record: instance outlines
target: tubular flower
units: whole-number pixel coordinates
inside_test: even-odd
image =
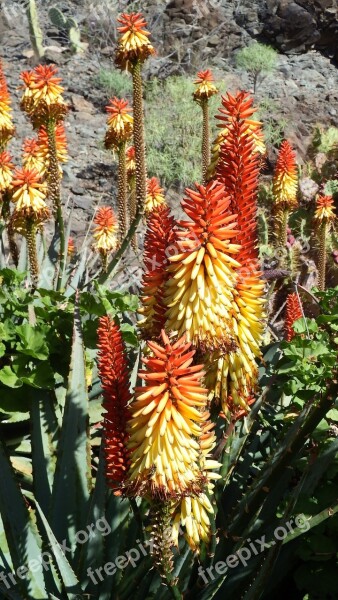
[[[297,197],[298,181],[296,156],[290,144],[287,140],[284,140],[281,145],[277,159],[273,181],[273,193],[275,198],[276,206],[281,208],[292,209],[297,205]]]
[[[187,196],[182,203],[182,208],[192,220],[179,222],[180,231],[177,232],[180,254],[170,257],[171,264],[169,268],[170,278],[167,283],[165,301],[168,307],[166,328],[175,331],[180,335],[186,332],[187,339],[203,351],[212,351],[221,347],[225,352],[234,347],[231,322],[233,293],[236,277],[235,269],[241,266],[231,255],[239,253],[239,246],[230,242],[238,233],[235,221],[237,215],[229,215],[230,198],[226,195],[223,184],[211,181],[206,187],[196,184],[196,191],[186,190]]]
[[[332,196],[319,196],[316,200],[316,208],[314,216],[316,221],[319,223],[324,221],[329,222],[333,222],[336,216],[335,213],[334,201]]]
[[[38,225],[49,218],[49,210],[45,201],[47,193],[47,188],[46,184],[42,182],[40,173],[34,169],[22,168],[24,169],[15,169],[14,176],[12,183],[12,200],[15,204],[15,208],[13,216],[14,221],[19,223],[20,219],[28,219]]]
[[[106,476],[109,486],[116,490],[115,495],[120,495],[118,489],[126,479],[130,463],[127,445],[128,440],[127,423],[129,416],[128,404],[131,398],[129,388],[128,367],[124,344],[119,327],[108,316],[100,317],[98,332],[98,368],[103,390],[103,407],[105,411],[103,426],[103,443],[106,465]]]
[[[11,103],[6,81],[4,74],[1,59],[0,61],[0,150],[5,146],[12,137],[14,133],[14,127],[12,122],[11,109]]]
[[[68,110],[68,108],[62,96],[64,89],[60,84],[62,79],[57,76],[58,69],[53,65],[38,65],[34,70],[22,73],[21,78],[23,82],[24,93],[21,102],[21,107],[30,117],[33,123],[34,127],[38,127],[49,119],[52,119],[58,122],[63,119]]]
[[[94,220],[95,228],[93,234],[95,240],[94,245],[94,249],[104,256],[108,255],[112,251],[116,250],[118,243],[117,236],[118,226],[116,217],[112,208],[107,206],[105,206],[98,209],[97,213]]]
[[[175,248],[175,244],[176,238],[174,230],[174,219],[170,214],[170,210],[167,205],[162,204],[151,212],[147,222],[147,228],[144,245],[144,258],[145,270],[142,281],[141,301],[143,306],[139,311],[145,318],[137,324],[141,329],[143,339],[155,339],[159,337],[166,321],[166,306],[164,300],[165,283],[168,278],[167,268],[169,264],[170,249]]]
[[[110,99],[110,104],[106,108],[108,115],[107,124],[108,128],[105,139],[105,145],[108,149],[117,147],[122,143],[127,141],[131,138],[133,131],[133,118],[130,113],[131,109],[127,100],[115,98]]]
[[[126,163],[127,175],[129,178],[135,175],[136,171],[135,154],[135,146],[131,146],[126,149]]]
[[[180,497],[189,493],[202,494],[209,478],[213,476],[206,471],[220,465],[212,461],[208,462],[208,455],[204,454],[201,447],[201,439],[204,433],[204,425],[209,416],[206,411],[207,391],[201,383],[204,374],[202,365],[192,365],[195,350],[191,350],[191,344],[185,342],[184,336],[172,345],[164,330],[162,331],[163,347],[154,342],[148,342],[148,347],[152,352],[151,356],[143,359],[146,368],[138,373],[145,382],[145,386],[136,388],[136,398],[130,406],[131,417],[128,427],[130,434],[131,465],[129,475],[130,489],[140,495],[166,499]]]
[[[0,194],[10,189],[13,177],[13,173],[14,167],[11,156],[8,151],[4,151],[0,153]]]
[[[223,412],[237,411],[239,406],[247,411],[256,387],[257,375],[256,358],[260,356],[260,347],[264,323],[264,283],[261,278],[258,260],[256,219],[257,208],[256,200],[259,172],[259,155],[253,151],[255,142],[248,129],[247,120],[255,111],[252,98],[243,91],[233,97],[229,94],[221,99],[223,107],[219,119],[223,121],[228,129],[227,137],[221,147],[219,163],[217,169],[219,179],[224,182],[226,192],[231,198],[232,210],[238,214],[238,232],[234,241],[240,244],[240,251],[237,258],[241,265],[237,272],[237,281],[233,294],[234,300],[232,304],[231,323],[237,348],[225,355],[221,353],[212,355],[209,360],[210,368],[208,383],[214,395],[221,399]]]
[[[148,25],[141,13],[132,13],[128,14],[124,12],[118,20],[121,26],[117,28],[121,35],[118,41],[118,46],[116,56],[116,64],[122,69],[130,70],[136,62],[144,62],[149,56],[154,54],[155,51],[149,40],[150,33],[144,29]]]
[[[63,122],[56,124],[55,131],[56,155],[58,163],[65,163],[68,161],[67,140],[65,127]],[[45,163],[47,169],[50,163],[50,152],[49,147],[48,134],[45,126],[43,125],[39,128],[38,135],[38,139],[40,147],[41,152],[43,156]]]
[[[195,92],[193,93],[193,97],[195,101],[207,100],[212,96],[218,93],[218,89],[214,84],[214,79],[211,70],[207,70],[205,71],[201,71],[197,73],[197,78],[195,82],[196,88]]]
[[[152,211],[160,206],[165,203],[165,198],[163,194],[164,189],[160,187],[159,180],[155,177],[153,177],[147,181],[147,193],[145,207],[145,213],[148,214]]]
[[[42,176],[46,173],[45,157],[38,140],[34,138],[24,140],[23,147],[23,165],[28,169],[36,169]]]
[[[293,328],[293,324],[299,319],[303,317],[303,312],[301,302],[298,294],[296,292],[288,294],[286,304],[285,327],[285,340],[288,342],[292,341],[295,335],[295,332]]]
[[[253,151],[254,153],[258,153],[263,160],[266,157],[267,151],[260,122],[247,119],[246,121],[248,125],[247,134],[254,140]],[[207,174],[208,181],[215,176],[220,154],[220,149],[222,145],[226,140],[228,133],[228,128],[223,128],[215,139],[212,145],[211,154],[211,159]]]

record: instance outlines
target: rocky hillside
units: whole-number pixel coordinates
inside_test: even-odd
[[[256,39],[273,45],[279,52],[277,71],[262,82],[257,92],[257,103],[264,101],[266,117],[272,123],[285,122],[285,132],[297,149],[300,158],[304,157],[315,123],[338,126],[338,73],[336,65],[338,42],[338,9],[336,0],[173,0],[166,3],[161,0],[128,1],[106,0],[96,3],[86,0],[51,2],[47,0],[37,0],[45,44],[48,48],[45,60],[59,64],[71,109],[67,122],[70,162],[65,171],[65,193],[75,208],[74,231],[81,235],[96,203],[110,201],[112,184],[112,159],[103,149],[102,141],[105,129],[104,105],[106,101],[104,91],[95,84],[98,73],[114,69],[112,59],[116,34],[115,21],[117,14],[122,10],[142,8],[146,13],[159,55],[150,61],[146,73],[147,77],[158,76],[164,78],[171,74],[193,74],[201,68],[211,67],[228,90],[249,89],[252,84],[247,74],[236,67],[236,51]],[[31,135],[30,127],[18,107],[20,92],[18,88],[19,72],[32,67],[32,55],[23,1],[2,0],[0,27],[1,52],[11,91],[15,101],[15,115],[18,137],[12,144],[12,152],[19,156],[21,141],[25,135]],[[66,42],[48,19],[48,8],[55,3],[67,13],[75,17],[80,25],[83,38],[88,44],[88,50],[82,55],[72,55],[67,51]]]

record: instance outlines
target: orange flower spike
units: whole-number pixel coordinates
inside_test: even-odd
[[[218,89],[214,84],[214,79],[211,71],[207,70],[205,71],[201,71],[197,73],[197,79],[193,82],[196,86],[196,90],[193,94],[194,100],[199,101],[204,99],[208,99],[214,95],[218,93]]]
[[[314,217],[317,222],[319,223],[324,221],[328,222],[332,222],[336,219],[334,201],[332,196],[328,195],[326,196],[318,196],[316,200],[316,205]]]
[[[68,108],[62,96],[64,89],[60,84],[61,78],[57,77],[57,68],[53,65],[45,66],[39,64],[34,70],[22,73],[21,78],[23,82],[24,93],[21,102],[21,108],[30,116],[34,129],[42,125],[46,125],[51,118],[56,122],[62,121],[68,110]]]
[[[165,203],[165,198],[163,194],[164,190],[165,189],[161,188],[159,180],[155,177],[153,177],[147,181],[147,194],[145,208],[145,213],[148,214],[152,212],[152,211],[160,206]]]
[[[289,210],[293,208],[297,205],[297,199],[298,181],[296,156],[290,144],[287,140],[284,140],[281,145],[277,159],[273,181],[273,193],[275,198],[276,206],[280,206]]]
[[[105,108],[108,114],[107,123],[108,129],[105,140],[106,148],[114,148],[127,141],[131,138],[133,131],[133,118],[130,112],[132,110],[127,100],[115,98],[110,99],[110,104]]]
[[[33,71],[22,73],[21,77],[27,89],[27,97],[32,100],[33,104],[37,107],[42,101],[49,105],[59,100],[64,90],[64,89],[60,84],[62,80],[61,78],[56,76],[58,71],[54,65],[38,65]]]
[[[6,192],[10,189],[13,177],[14,166],[12,162],[12,158],[8,151],[4,151],[0,153],[0,193]]]
[[[292,341],[295,335],[295,332],[293,328],[293,323],[304,316],[301,303],[298,294],[295,292],[288,294],[286,304],[285,329],[285,340],[288,342]]]
[[[127,68],[127,69],[138,61],[142,62],[151,55],[155,53],[155,51],[149,40],[150,33],[145,29],[147,23],[141,13],[132,13],[128,14],[124,13],[117,19],[121,26],[117,28],[121,35],[118,41],[118,47],[116,57],[116,62],[122,69]]]
[[[17,168],[14,173],[12,184],[12,200],[15,204],[14,219],[22,218],[29,219],[38,224],[46,220],[49,216],[49,211],[45,201],[47,193],[47,185],[41,181],[41,174],[35,169],[29,169],[25,168],[21,169]]]
[[[105,206],[98,209],[94,220],[95,228],[93,234],[95,240],[94,245],[94,249],[105,256],[116,249],[118,244],[117,237],[118,226],[116,217],[112,208],[107,206]]]
[[[0,150],[5,147],[5,146],[14,134],[14,127],[12,121],[12,115],[11,102],[10,97],[8,92],[7,83],[4,74],[1,59],[0,61]]]
[[[217,170],[218,177],[224,182],[225,188],[231,199],[232,211],[238,213],[238,231],[235,240],[241,247],[238,257],[241,267],[237,272],[238,279],[234,293],[234,301],[232,305],[232,325],[235,332],[235,344],[238,348],[226,354],[210,357],[213,362],[218,361],[217,369],[211,369],[212,373],[209,386],[221,400],[223,412],[236,411],[240,407],[247,411],[257,384],[257,369],[256,358],[260,356],[260,347],[264,326],[264,284],[262,280],[258,261],[256,217],[257,211],[256,203],[260,162],[258,154],[254,150],[254,140],[248,129],[248,123],[255,111],[252,98],[246,92],[238,92],[235,97],[228,94],[222,98],[222,108],[218,117],[226,127],[228,132],[220,151],[220,158]]]
[[[106,465],[106,476],[109,486],[115,490],[115,495],[121,495],[120,487],[126,479],[130,463],[129,459],[127,424],[129,416],[128,404],[131,398],[129,387],[128,367],[125,347],[119,327],[108,317],[100,317],[98,332],[98,368],[103,390],[103,407],[105,411],[103,425],[103,443]]]
[[[201,493],[207,479],[205,471],[207,462],[200,450],[199,438],[204,434],[203,428],[207,398],[207,390],[202,383],[204,373],[202,365],[192,365],[195,352],[183,337],[174,343],[170,341],[162,330],[162,345],[152,342],[147,342],[152,355],[143,359],[146,368],[138,373],[146,385],[135,389],[136,398],[130,405],[131,418],[127,426],[130,434],[131,465],[129,475],[130,489],[138,495],[156,498],[174,498],[188,491]],[[214,463],[210,468],[216,468]]]
[[[144,245],[144,258],[145,270],[142,281],[141,301],[143,306],[138,312],[143,315],[144,319],[138,323],[141,330],[142,337],[149,340],[158,338],[165,324],[166,318],[166,306],[164,300],[164,296],[165,284],[168,278],[167,268],[169,265],[169,256],[175,249],[175,245],[176,237],[174,229],[174,219],[170,214],[170,210],[167,205],[163,204],[151,212],[147,221],[147,228]]]

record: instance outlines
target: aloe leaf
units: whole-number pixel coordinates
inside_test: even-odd
[[[87,542],[83,545],[80,556],[80,562],[78,570],[79,576],[83,585],[84,589],[87,589],[87,585],[91,585],[91,580],[89,577],[87,569],[89,565],[94,571],[105,563],[105,555],[104,557],[106,532],[109,530],[110,526],[106,519],[105,515],[106,493],[107,491],[105,478],[103,449],[101,444],[99,463],[95,483],[95,487],[92,494],[89,512],[87,522],[87,527],[89,526],[92,533]]]
[[[78,600],[78,594],[81,593],[81,588],[77,578],[64,553],[62,548],[55,537],[45,516],[38,502],[35,502],[37,510],[42,522],[48,539],[50,550],[54,554],[55,561],[61,576],[63,587],[64,587],[69,600]]]
[[[82,530],[87,521],[91,485],[90,464],[90,447],[88,433],[88,397],[86,379],[85,355],[78,302],[76,302],[74,321],[73,340],[70,372],[68,380],[68,388],[64,410],[60,440],[58,445],[56,469],[52,495],[51,524],[55,535],[59,540],[67,539],[70,544],[74,556],[77,544],[76,533]]]
[[[33,485],[36,498],[45,514],[48,514],[51,500],[51,494],[54,477],[56,458],[56,442],[58,426],[50,394],[37,391],[36,396],[32,402],[31,414],[32,434],[32,451]]]
[[[29,565],[29,561],[36,560],[41,556],[42,548],[41,539],[34,521],[32,511],[29,512],[15,479],[13,470],[8,458],[5,453],[2,443],[0,441],[0,470],[3,482],[7,483],[0,486],[0,511],[2,520],[6,534],[6,539],[11,556],[14,569]],[[35,600],[45,599],[47,597],[42,565],[38,571],[28,570],[26,579],[17,579],[18,583],[28,599],[31,597]]]

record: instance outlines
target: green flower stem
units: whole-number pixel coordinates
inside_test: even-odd
[[[137,60],[132,69],[133,91],[134,134],[135,159],[136,167],[136,197],[137,205],[144,207],[146,201],[147,187],[147,176],[146,161],[145,138],[144,119],[143,100],[142,71],[142,65],[141,61]]]
[[[118,209],[119,231],[119,237],[120,241],[124,239],[127,231],[128,216],[127,211],[127,184],[126,161],[126,142],[122,142],[119,146],[118,153],[118,159],[119,163],[118,170]]]
[[[318,286],[321,291],[325,291],[326,273],[327,251],[327,240],[328,226],[327,221],[325,218],[320,225],[319,232],[319,254],[318,275],[319,281]]]
[[[203,123],[202,146],[202,164],[203,184],[205,185],[207,182],[207,173],[211,158],[210,143],[210,136],[209,113],[209,106],[208,99],[206,98],[201,101],[202,112],[203,116]]]
[[[48,189],[48,195],[53,204],[53,210],[56,221],[56,230],[58,231],[60,238],[60,253],[57,286],[58,291],[61,289],[63,273],[65,268],[66,256],[65,231],[61,203],[61,184],[59,168],[59,164],[57,156],[56,133],[56,123],[54,119],[49,119],[46,126],[48,140],[49,158],[49,163],[47,175]]]
[[[38,285],[39,275],[39,269],[37,253],[36,238],[36,229],[35,225],[31,219],[26,220],[26,234],[29,262],[32,284],[35,289]]]

